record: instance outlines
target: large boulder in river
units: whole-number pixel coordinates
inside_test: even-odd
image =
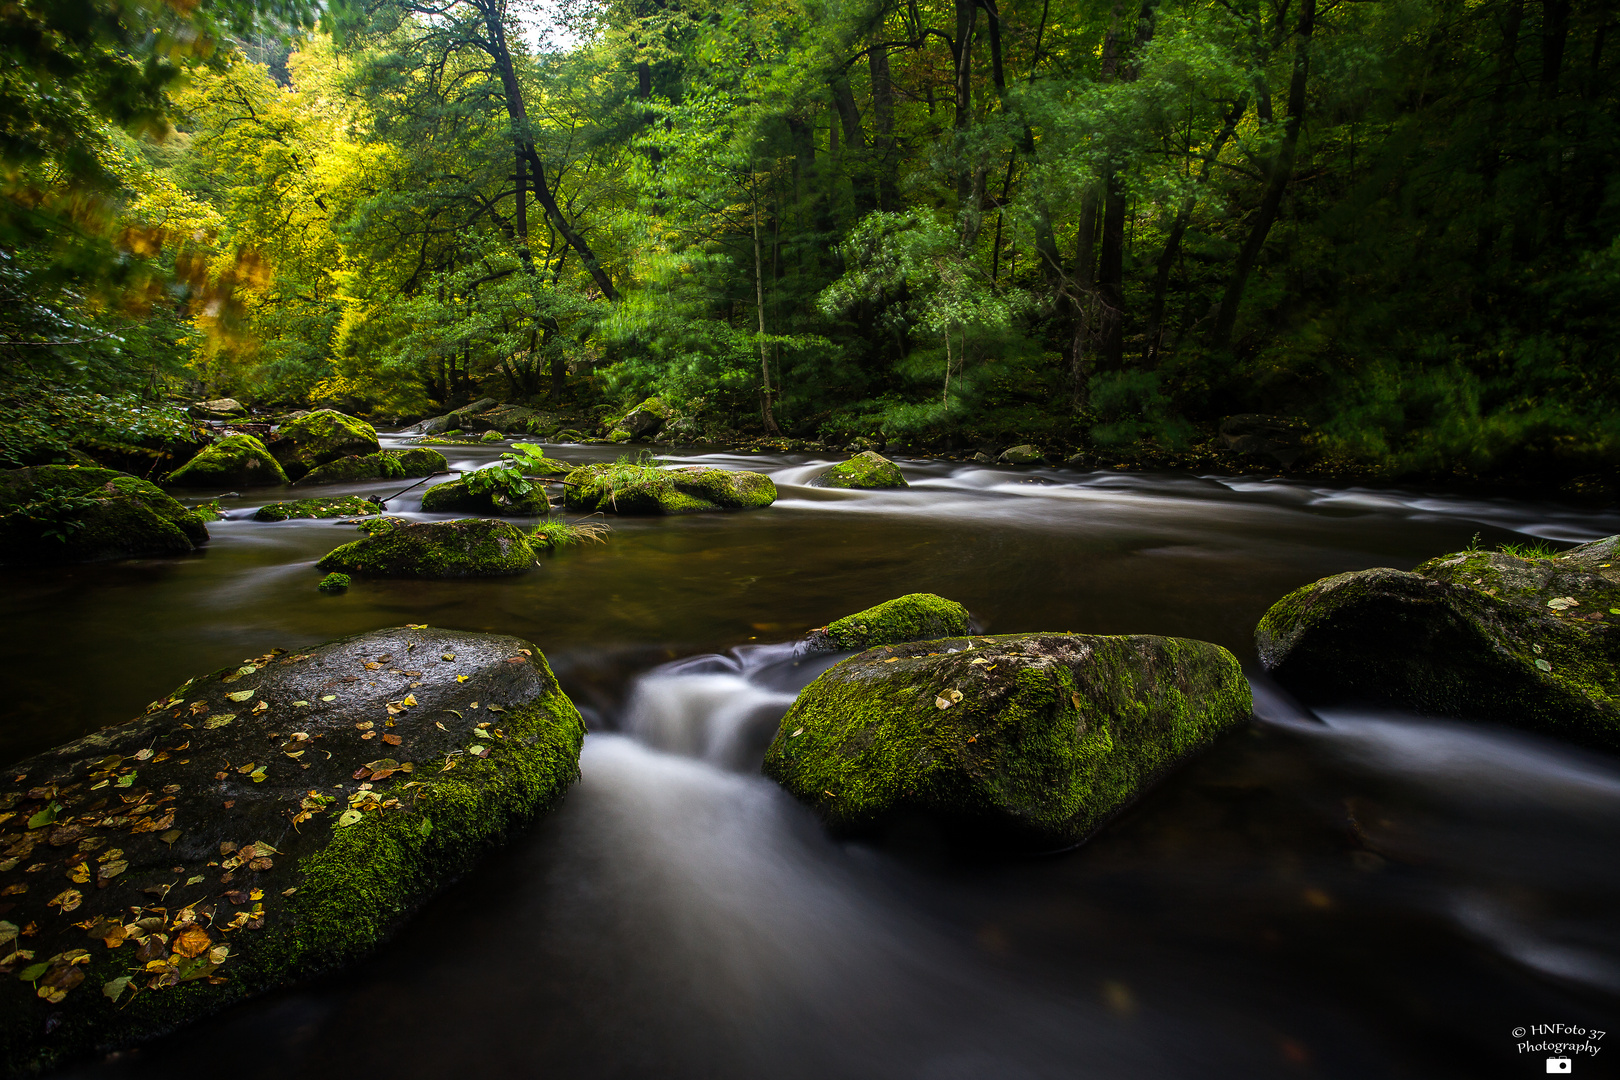
[[[262,506],[255,512],[254,519],[259,521],[276,522],[294,519],[330,519],[346,517],[360,517],[381,514],[378,505],[356,496],[316,498],[269,503]]]
[[[869,489],[904,488],[908,486],[898,466],[888,459],[872,451],[864,451],[841,463],[831,466],[810,481],[810,485],[816,487],[851,489]]]
[[[256,993],[352,962],[389,935],[432,894],[559,799],[576,778],[584,725],[537,648],[519,638],[404,627],[369,633],[293,655],[275,652],[187,683],[149,707],[147,715],[13,765],[0,778],[0,1042],[9,1075],[46,1071],[82,1055],[114,1050],[174,1028]]]
[[[175,486],[201,488],[228,488],[287,484],[287,476],[281,465],[260,440],[251,435],[238,433],[226,437],[212,444],[167,477],[167,483]]]
[[[826,626],[812,631],[804,640],[807,651],[861,650],[876,646],[967,635],[970,630],[969,613],[963,605],[930,593],[912,593],[877,605],[834,621]]]
[[[435,485],[423,493],[421,507],[424,512],[437,513],[445,512],[500,516],[544,516],[549,512],[550,504],[543,484],[534,481],[526,494],[510,495],[497,488],[475,491],[469,488],[464,480],[456,480]]]
[[[397,479],[429,476],[449,471],[447,459],[438,451],[423,446],[402,450],[389,449],[370,454],[338,458],[316,467],[295,482],[294,486],[311,486],[330,483],[357,482],[380,479]]]
[[[203,515],[184,506],[150,482],[112,470],[71,466],[43,465],[0,473],[0,564],[24,564],[98,561],[132,557],[189,553],[209,539]]]
[[[347,456],[375,454],[380,448],[375,430],[369,423],[332,409],[321,409],[283,425],[272,451],[291,479],[298,480],[318,466]]]
[[[614,434],[621,432],[629,439],[645,439],[657,434],[667,421],[673,417],[674,413],[660,398],[652,397],[644,401],[629,412],[619,421],[615,428]]]
[[[677,514],[732,509],[764,508],[774,502],[777,494],[773,480],[759,472],[725,470],[702,466],[681,466],[666,468],[624,463],[606,463],[581,467],[568,474],[565,498],[569,509],[627,514]]]
[[[1361,701],[1447,716],[1488,720],[1548,733],[1614,752],[1620,748],[1620,537],[1610,537],[1546,558],[1524,558],[1500,552],[1460,551],[1426,562],[1410,573],[1384,568],[1334,575],[1287,595],[1266,613],[1255,632],[1261,663],[1279,683],[1306,701]]]
[[[1110,637],[1052,633],[945,639],[869,649],[830,668],[797,697],[768,750],[764,770],[840,832],[857,833],[903,828],[919,819],[934,822],[959,842],[1051,849],[1080,843],[1174,767],[1250,716],[1250,689],[1234,656],[1217,646],[1199,641],[1142,636]]]
[[[536,554],[525,533],[506,521],[474,518],[452,521],[408,523],[394,517],[365,524],[369,536],[331,551],[316,564],[319,570],[368,577],[403,578],[447,578],[501,576],[523,573],[537,565]]]

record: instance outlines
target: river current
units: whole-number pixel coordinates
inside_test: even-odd
[[[313,561],[355,533],[337,522],[253,522],[262,502],[314,494],[391,495],[403,481],[233,495],[204,552],[190,558],[0,572],[0,650],[7,689],[0,760],[11,761],[133,714],[190,676],[263,653],[405,622],[519,635],[539,644],[588,722],[581,780],[558,809],[429,905],[361,966],[244,1005],[138,1050],[78,1069],[81,1076],[389,1077],[968,1078],[1482,1077],[1546,1075],[1545,1057],[1512,1032],[1541,1024],[1620,1029],[1620,760],[1503,728],[1349,708],[1301,709],[1255,671],[1251,630],[1268,605],[1295,587],[1340,570],[1410,566],[1471,540],[1578,542],[1620,532],[1620,516],[1521,502],[1264,480],[900,462],[912,486],[901,492],[839,492],[806,487],[819,463],[801,456],[710,454],[685,459],[770,472],[781,498],[764,512],[613,521],[609,543],[564,551],[521,578],[468,582],[357,582],[345,595],[318,594]],[[923,839],[902,848],[838,841],[758,771],[765,744],[794,695],[836,657],[795,661],[791,641],[830,619],[913,590],[963,601],[986,633],[1044,630],[1196,636],[1228,647],[1252,670],[1257,718],[1171,777],[1084,847],[1040,858],[961,860]],[[1620,1076],[1607,1047],[1573,1066],[1583,1076]],[[501,448],[445,448],[458,470],[489,462]],[[609,458],[608,448],[547,447],[574,463]],[[420,488],[388,501],[390,512],[419,519]]]

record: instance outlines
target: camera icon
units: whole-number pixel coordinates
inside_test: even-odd
[[[1572,1059],[1565,1057],[1546,1058],[1545,1066],[1547,1074],[1572,1074]]]

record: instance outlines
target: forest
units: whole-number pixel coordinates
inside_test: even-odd
[[[1611,497],[1620,436],[1619,92],[1610,6],[1591,0],[576,0],[544,11],[501,0],[287,0],[19,0],[0,13],[8,65],[0,76],[0,354],[7,371],[0,408],[0,454],[11,466],[48,462],[77,446],[147,444],[180,433],[187,401],[232,397],[265,414],[327,405],[383,423],[440,414],[485,396],[602,424],[654,394],[681,419],[666,430],[691,443],[868,446],[951,453],[1033,443],[1053,460],[1195,462],[1227,416],[1274,417],[1308,431],[1302,465],[1332,475],[1532,487],[1574,498]]]

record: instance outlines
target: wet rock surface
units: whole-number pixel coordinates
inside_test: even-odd
[[[88,1052],[115,1049],[172,1029],[251,994],[351,961],[381,941],[430,895],[559,798],[577,776],[583,725],[537,648],[517,638],[406,627],[369,633],[295,654],[271,653],[189,682],[149,707],[145,716],[17,763],[0,773],[0,1024],[7,1070],[15,1075],[49,1068]]]
[[[294,519],[329,519],[347,517],[373,516],[382,513],[377,505],[357,496],[314,498],[270,503],[260,507],[254,514],[254,520],[272,522]]]
[[[1179,763],[1206,748],[1220,733],[1245,722],[1252,712],[1248,685],[1234,656],[1216,645],[1185,639],[1048,634],[944,639],[873,648],[833,666],[803,691],[785,716],[767,754],[764,771],[841,833],[902,833],[938,829],[950,842],[991,847],[1058,848],[1081,842]]]
[[[474,492],[461,479],[435,485],[424,492],[421,503],[423,512],[436,513],[450,512],[500,516],[545,516],[549,509],[549,499],[544,485],[537,483],[528,494],[514,497],[495,490]]]
[[[1620,537],[1608,537],[1549,558],[1524,558],[1500,552],[1464,551],[1429,560],[1410,573],[1384,568],[1335,575],[1293,592],[1269,609],[1256,629],[1256,645],[1263,665],[1279,683],[1306,701],[1361,701],[1447,716],[1482,719],[1548,733],[1615,753],[1620,747]]]
[[[525,533],[506,521],[478,518],[452,521],[410,523],[393,517],[366,523],[367,537],[336,548],[316,564],[324,572],[341,572],[367,577],[413,578],[443,578],[501,576],[522,573],[536,566],[536,554]]]
[[[150,482],[108,469],[50,465],[0,472],[0,564],[89,562],[143,556],[188,554],[210,538],[202,514],[188,509]]]
[[[375,430],[369,423],[332,409],[321,409],[289,422],[282,426],[272,452],[290,478],[296,481],[318,467],[345,457],[375,454],[380,450]]]
[[[416,447],[402,450],[390,449],[370,454],[341,457],[315,467],[295,482],[294,486],[312,486],[331,483],[356,482],[377,479],[398,479],[429,476],[449,471],[448,462],[442,453],[428,448]]]
[[[222,488],[279,485],[287,483],[287,476],[281,465],[260,440],[253,435],[239,433],[226,436],[202,451],[168,476],[166,482],[175,486],[199,488]]]
[[[680,514],[732,509],[753,509],[767,507],[776,500],[777,492],[774,482],[762,473],[693,466],[666,468],[611,464],[583,466],[568,474],[565,499],[568,509],[626,514]]]

